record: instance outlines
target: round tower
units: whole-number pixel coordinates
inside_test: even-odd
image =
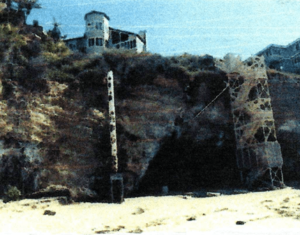
[[[109,17],[104,13],[96,11],[91,11],[93,12],[90,12],[85,15],[86,29],[85,34],[87,42],[86,41],[87,48],[86,52],[89,53],[102,53],[105,49],[108,43],[107,43],[109,39]]]

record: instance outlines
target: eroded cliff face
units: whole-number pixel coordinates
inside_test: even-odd
[[[268,73],[270,89],[270,93],[272,98],[272,104],[278,140],[281,146],[284,161],[283,168],[284,177],[288,185],[299,186],[299,171],[300,167],[299,160],[300,141],[299,128],[299,117],[300,113],[299,108],[299,103],[300,79],[299,75],[293,74],[280,73],[271,69]]]
[[[0,143],[1,147],[1,178],[2,194],[8,185],[16,186],[26,194],[48,186],[52,184],[56,184],[70,186],[81,185],[80,187],[87,188],[89,187],[87,179],[83,176],[94,173],[93,167],[99,162],[95,147],[97,144],[97,138],[94,138],[94,131],[102,125],[104,118],[103,113],[96,109],[91,107],[86,107],[80,100],[80,96],[76,99],[68,99],[62,95],[69,85],[51,81],[44,81],[47,89],[37,92],[29,92],[17,82],[8,81],[3,78],[2,83],[3,87],[2,91],[3,97],[1,101],[1,139]]]
[[[208,185],[213,187],[232,184],[235,175],[235,160],[233,134],[230,112],[229,97],[227,93],[219,99],[202,114],[195,119],[196,114],[204,108],[225,86],[226,75],[214,67],[212,57],[195,57],[186,55],[181,57],[166,58],[156,55],[125,55],[113,53],[98,57],[90,57],[71,55],[57,62],[52,58],[35,73],[34,78],[20,79],[19,74],[12,73],[1,77],[1,131],[0,138],[1,150],[0,171],[2,184],[1,195],[9,185],[16,186],[26,195],[46,188],[52,185],[61,185],[69,188],[73,197],[96,197],[107,192],[107,177],[110,173],[111,158],[110,153],[107,93],[105,75],[110,70],[114,71],[118,143],[119,171],[124,173],[125,191],[127,195],[135,191],[140,193],[157,191],[164,185],[168,185],[171,190],[185,190]]]
[[[200,115],[195,117],[206,106],[225,88],[227,80],[226,74],[215,67],[213,58],[209,56],[204,57],[185,55],[177,57],[165,57],[147,54],[134,55],[127,52],[109,52],[99,56],[90,56],[79,54],[72,54],[61,44],[55,44],[47,37],[39,41],[35,38],[30,44],[20,35],[19,42],[23,45],[18,52],[17,45],[10,47],[11,55],[5,50],[1,53],[0,118],[0,195],[4,194],[9,185],[15,186],[26,196],[58,184],[69,189],[72,197],[82,200],[104,199],[108,192],[108,178],[111,171],[111,158],[106,78],[107,71],[112,70],[114,74],[119,166],[119,172],[124,173],[125,195],[134,193],[147,194],[161,191],[161,186],[169,186],[170,190],[176,191],[197,189],[201,187],[212,188],[225,188],[238,186],[239,182],[235,153],[236,147],[231,112],[229,92],[224,93]],[[297,96],[299,87],[298,78],[270,71],[268,75],[277,136],[283,152],[285,180],[298,180],[298,112]],[[7,61],[14,61],[9,66]],[[8,41],[7,45],[15,45]]]

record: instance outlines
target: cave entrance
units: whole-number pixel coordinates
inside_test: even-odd
[[[150,163],[147,171],[139,184],[138,194],[141,195],[162,193],[162,186],[168,186],[169,192],[181,192],[194,191],[202,189],[219,189],[237,186],[240,183],[239,178],[239,173],[236,166],[235,147],[233,128],[227,127],[222,128],[230,137],[221,141],[218,135],[209,139],[198,141],[190,135],[183,135],[178,138],[175,133],[170,137],[164,139],[159,150]],[[215,127],[216,130],[221,127]]]

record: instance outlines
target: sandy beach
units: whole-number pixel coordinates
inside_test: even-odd
[[[49,198],[34,200],[29,199],[6,203],[0,202],[0,234],[12,233],[51,234],[90,234],[113,233],[146,233],[157,232],[190,233],[199,231],[211,234],[212,231],[238,231],[242,232],[270,230],[276,231],[286,229],[290,230],[300,228],[300,190],[288,188],[281,190],[234,195],[203,198],[188,197],[179,195],[175,196],[128,198],[121,204],[89,203],[75,203],[68,205],[61,205],[56,198]]]

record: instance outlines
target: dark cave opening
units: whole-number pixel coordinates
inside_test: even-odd
[[[160,149],[149,165],[147,172],[140,182],[137,194],[142,195],[160,193],[163,186],[168,186],[170,191],[179,192],[197,190],[205,188],[208,189],[223,189],[240,185],[239,177],[235,157],[235,142],[230,138],[224,140],[222,144],[219,144],[220,141],[218,137],[215,137],[201,141],[197,141],[191,136],[182,135],[178,139],[175,133],[173,135],[164,139]],[[229,134],[233,137],[234,134],[230,131]]]

